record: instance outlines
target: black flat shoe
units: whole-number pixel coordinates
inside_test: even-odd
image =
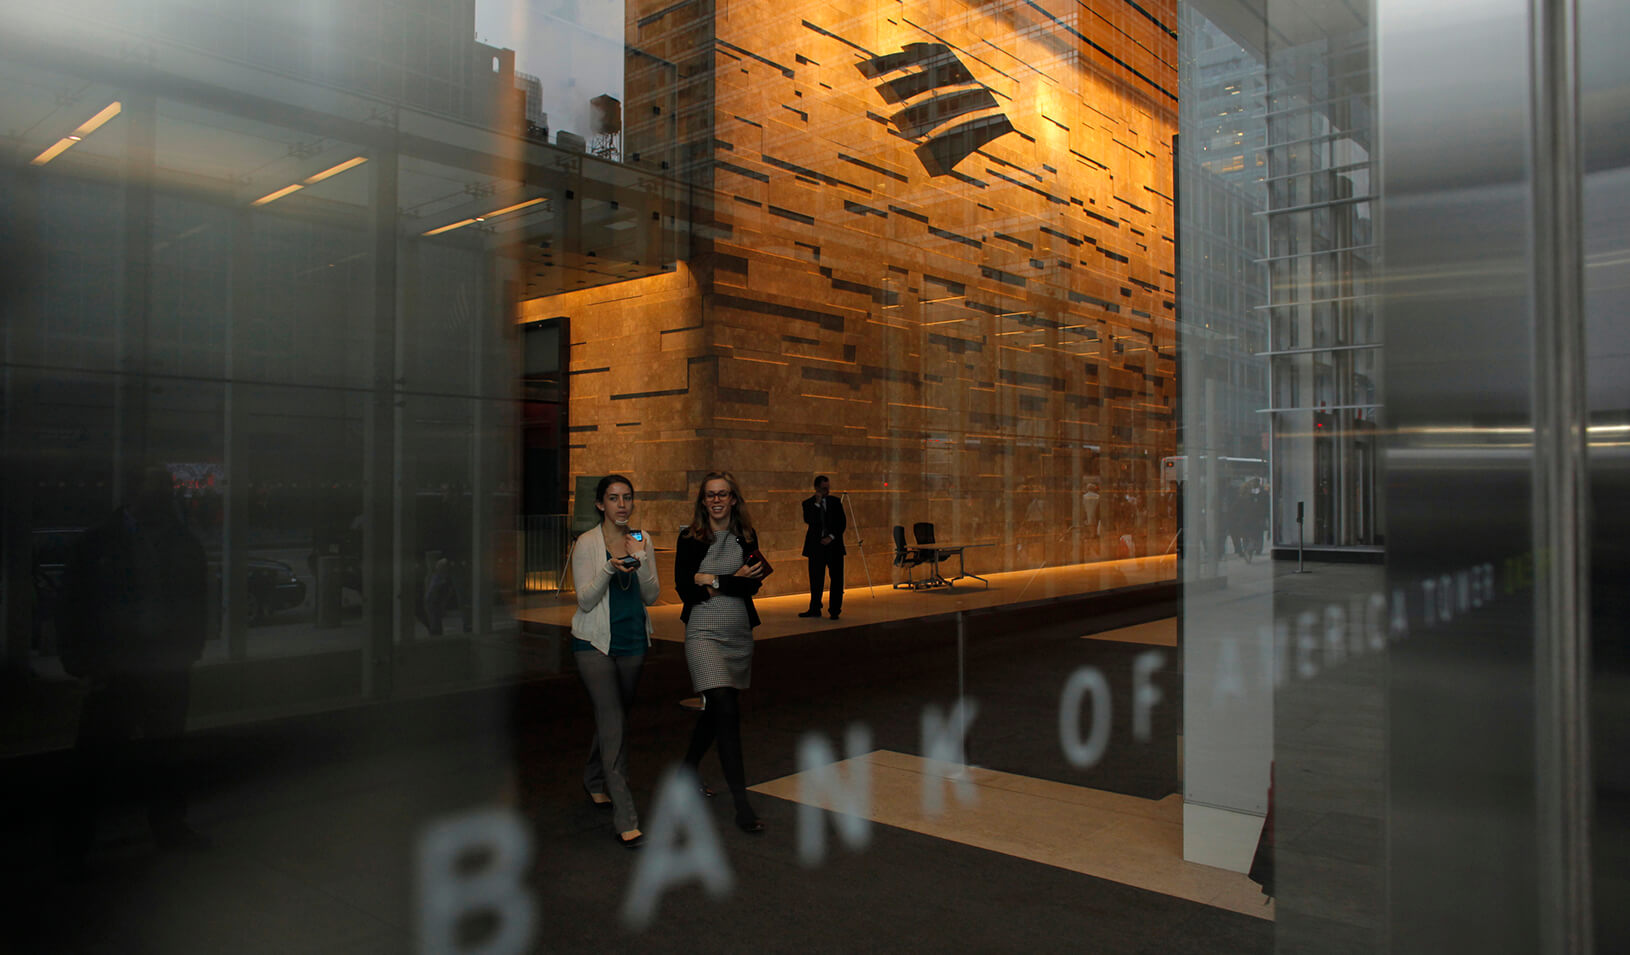
[[[626,849],[632,850],[641,848],[645,843],[645,835],[642,833],[631,838],[624,838],[622,834],[616,833],[616,840]]]
[[[756,834],[764,832],[765,826],[761,819],[754,814],[750,814],[745,817],[738,813],[735,820],[737,826],[744,832],[752,834]]]
[[[707,798],[711,798],[715,796],[715,791],[704,783],[699,786],[699,791],[702,796]]]
[[[596,795],[607,796],[603,793],[597,794],[590,791],[585,786],[585,794],[589,801],[596,809],[609,810],[613,808],[613,804],[608,795],[604,802],[595,798]]]

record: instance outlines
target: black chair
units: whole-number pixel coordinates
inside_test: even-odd
[[[930,522],[918,522],[913,525],[913,535],[918,546],[917,552],[922,560],[931,564],[931,571],[926,586],[950,586],[950,582],[940,572],[940,562],[949,559],[951,552],[935,549],[925,551],[921,549],[924,545],[931,545],[935,543],[934,524]]]
[[[905,569],[907,576],[905,581],[892,584],[895,589],[905,588],[917,590],[928,584],[914,579],[913,569],[926,560],[922,553],[907,546],[904,526],[896,525],[892,528],[895,547],[894,565]]]
[[[935,529],[933,522],[916,522],[913,527],[913,535],[918,545],[930,545],[936,542]],[[936,565],[940,561],[947,560],[951,555],[950,551],[936,551],[931,559]]]

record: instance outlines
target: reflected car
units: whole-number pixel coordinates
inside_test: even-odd
[[[33,534],[33,577],[35,601],[33,627],[33,646],[36,651],[54,653],[55,622],[61,598],[65,569],[75,544],[85,528],[37,528]],[[246,619],[251,624],[259,623],[280,612],[299,607],[305,602],[307,587],[289,564],[267,558],[247,557]],[[220,565],[217,558],[210,560],[211,579],[217,596],[220,592]]]
[[[306,584],[297,577],[291,565],[271,559],[248,557],[248,577],[246,617],[250,623],[259,622],[276,613],[301,606],[306,598]],[[219,579],[219,570],[217,566],[215,578]]]

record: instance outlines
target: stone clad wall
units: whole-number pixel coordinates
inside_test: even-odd
[[[1175,4],[1108,2],[982,7],[959,2],[666,4],[658,0],[630,6],[629,159],[666,156],[693,191],[685,306],[612,295],[573,314],[571,416],[572,433],[574,474],[625,464],[682,518],[696,479],[711,466],[732,469],[746,485],[783,593],[803,588],[799,507],[814,472],[826,472],[855,502],[874,581],[890,581],[890,525],[934,520],[940,539],[999,541],[976,559],[981,569],[1015,569],[1115,555],[1119,535],[1131,534],[1137,554],[1163,551],[1172,530],[1158,482],[1159,458],[1174,453],[1174,231],[1171,142],[1176,116]],[[1089,480],[1102,484],[1106,538],[1082,531],[1082,493]],[[625,363],[656,384],[631,392],[602,387]],[[672,67],[639,69],[656,52]],[[664,135],[680,139],[676,150],[655,150]],[[540,314],[566,314],[551,298]]]

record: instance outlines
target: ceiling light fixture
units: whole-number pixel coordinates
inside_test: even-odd
[[[318,172],[298,182],[274,191],[253,201],[251,206],[262,206],[307,187],[318,183],[367,162],[366,157],[357,156]]]
[[[547,197],[537,197],[476,216],[468,218],[437,228],[420,233],[425,237],[438,235],[458,229],[472,224],[481,222],[547,202]]]
[[[93,116],[82,123],[70,134],[60,139],[37,156],[30,162],[34,165],[44,165],[98,129],[121,112],[122,106],[119,101],[114,101]]]
[[[310,176],[302,181],[302,185],[313,185],[334,176],[360,165],[368,161],[365,157],[356,156]]]
[[[301,184],[296,183],[282,188],[255,200],[252,205],[257,206],[261,206],[298,191],[305,187]]]

